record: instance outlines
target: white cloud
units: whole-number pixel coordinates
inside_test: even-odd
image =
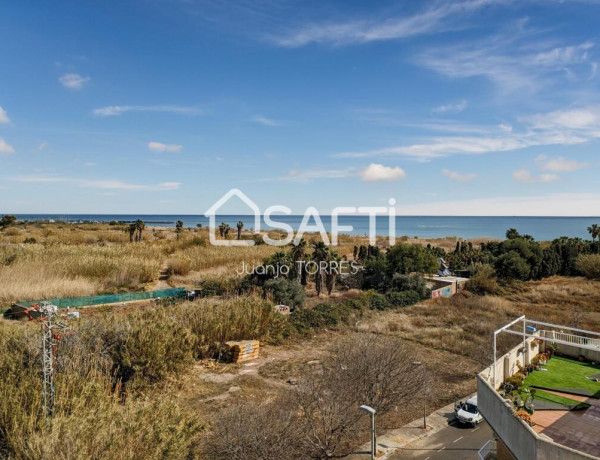
[[[0,124],[3,124],[10,123],[10,119],[9,119],[5,110],[0,106]]]
[[[178,152],[182,150],[183,149],[183,145],[173,144],[166,144],[159,142],[149,142],[148,145],[149,149],[154,151],[161,152]]]
[[[415,61],[421,65],[443,75],[455,78],[483,77],[489,80],[502,90],[508,92],[523,88],[534,93],[549,84],[560,81],[577,79],[587,81],[595,66],[590,53],[595,44],[589,41],[572,45],[564,45],[554,40],[538,39],[539,31],[525,29],[526,21],[520,21],[516,28],[498,35],[479,40],[445,46],[437,46],[421,52]]]
[[[467,1],[438,3],[413,15],[403,15],[389,18],[368,20],[359,20],[337,23],[332,22],[328,23],[310,24],[281,36],[269,37],[270,41],[279,46],[292,48],[305,46],[311,43],[322,43],[340,46],[386,40],[400,39],[419,35],[437,33],[458,27],[456,19],[460,20],[479,9],[495,3],[503,3],[503,0],[465,0]]]
[[[156,112],[173,113],[185,115],[199,115],[203,113],[200,109],[193,107],[162,105],[156,105],[152,106],[109,106],[98,108],[93,110],[93,115],[102,117],[117,116],[127,112]]]
[[[302,170],[294,169],[288,172],[285,176],[263,180],[268,181],[282,181],[304,183],[308,183],[320,179],[339,179],[360,177],[364,181],[370,182],[374,181],[391,180],[397,180],[405,177],[406,173],[402,168],[385,166],[380,164],[372,164],[361,170],[351,167],[343,169],[320,169]]]
[[[590,107],[572,111],[558,111],[519,118],[522,125],[519,130],[513,129],[481,129],[481,135],[431,137],[423,143],[387,147],[371,150],[355,152],[344,152],[333,155],[337,157],[353,158],[406,156],[423,161],[460,154],[470,155],[517,150],[529,147],[556,145],[573,145],[585,143],[591,140],[600,138],[600,109],[596,107]],[[566,120],[563,112],[579,114],[579,118],[575,120]]]
[[[536,157],[536,163],[541,169],[558,173],[559,172],[569,172],[578,170],[583,169],[589,166],[589,163],[581,162],[560,157],[554,158],[550,158],[543,154]]]
[[[275,127],[284,125],[284,123],[280,121],[260,115],[255,115],[251,120],[251,121],[267,126]]]
[[[68,73],[59,77],[59,82],[67,88],[71,89],[78,90],[82,89],[85,84],[92,78],[88,77],[84,77],[76,73]]]
[[[61,183],[84,188],[91,188],[105,190],[143,191],[169,191],[179,189],[182,184],[178,182],[164,182],[152,185],[144,184],[134,184],[112,179],[104,179],[100,180],[90,179],[74,179],[58,176],[31,175],[27,176],[9,177],[8,180],[25,183]]]
[[[513,178],[518,181],[523,182],[531,182],[529,183],[538,182],[552,182],[558,180],[559,176],[555,174],[542,174],[538,176],[534,175],[526,169],[521,169],[513,172]]]
[[[38,151],[42,151],[50,144],[46,141],[43,141],[38,147]]]
[[[563,129],[586,130],[590,129],[598,135],[600,135],[600,108],[591,106],[590,107],[570,109],[558,110],[542,114],[537,114],[526,119],[532,124],[533,128],[546,130],[553,129]]]
[[[386,180],[386,181],[402,179],[406,176],[405,172],[402,168],[398,167],[394,167],[386,166],[379,164],[372,163],[360,173],[360,175],[363,181],[373,182],[374,181],[381,181]]]
[[[14,153],[15,152],[13,147],[7,143],[4,139],[0,137],[0,154],[4,154],[9,155]]]
[[[432,139],[429,143],[408,145],[404,146],[388,147],[380,149],[358,152],[345,152],[334,155],[340,157],[354,158],[369,157],[385,157],[404,156],[411,157],[422,160],[426,160],[443,157],[456,154],[481,154],[494,151],[509,151],[527,146],[523,142],[517,139],[509,138],[464,137],[460,136],[455,137],[437,137]]]
[[[474,173],[466,173],[464,174],[456,171],[452,171],[444,168],[443,173],[444,175],[454,181],[469,181],[474,179],[478,177],[478,175]]]
[[[348,168],[344,169],[321,169],[303,170],[305,171],[294,169],[289,171],[287,175],[271,179],[263,179],[267,181],[283,181],[305,183],[311,182],[317,179],[338,179],[356,176],[356,171],[352,168]]]
[[[466,109],[468,104],[466,100],[463,100],[457,103],[441,105],[432,109],[432,112],[437,113],[452,113],[454,114],[462,112]]]

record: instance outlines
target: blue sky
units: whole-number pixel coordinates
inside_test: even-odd
[[[240,188],[262,208],[282,203],[298,214],[311,205],[326,213],[336,206],[383,206],[394,196],[399,214],[426,215],[600,215],[600,96],[599,1],[511,1],[507,0],[417,1],[306,1],[128,0],[95,2],[6,0],[0,6],[0,213],[173,213],[201,214],[230,188]],[[246,212],[240,204],[233,204],[223,212]]]

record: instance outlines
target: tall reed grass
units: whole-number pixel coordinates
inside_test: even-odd
[[[124,289],[134,289],[157,278],[161,265],[161,254],[140,245],[76,246],[61,244],[46,245],[33,244],[22,246],[0,246],[0,303],[9,303],[13,301],[94,294],[98,292],[109,292]]]

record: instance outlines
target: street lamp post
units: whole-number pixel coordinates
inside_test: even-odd
[[[376,413],[375,409],[365,405],[360,405],[359,409],[365,412],[369,413],[371,422],[371,460],[374,460],[376,455],[376,444],[375,421],[375,413]]]

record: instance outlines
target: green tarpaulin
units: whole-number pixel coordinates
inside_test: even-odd
[[[88,306],[126,302],[140,300],[163,298],[183,297],[187,294],[185,288],[172,288],[163,290],[116,294],[112,294],[83,297],[77,297],[57,299],[44,299],[61,309],[68,308],[78,308]],[[19,302],[15,305],[24,308],[29,308],[32,304],[41,302],[37,300],[35,301],[25,301]]]

